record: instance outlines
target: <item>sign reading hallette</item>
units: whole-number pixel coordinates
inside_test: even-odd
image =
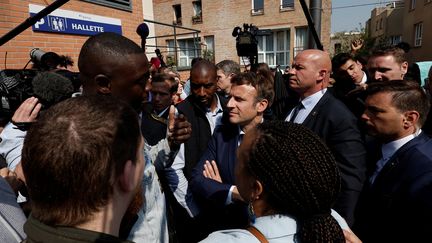
[[[121,20],[119,19],[113,18],[78,12],[66,10],[57,9],[37,22],[37,23],[32,26],[33,31],[47,32],[51,32],[64,34],[93,35],[104,32],[113,32],[122,35]],[[30,16],[33,16],[46,7],[29,3],[29,10]]]

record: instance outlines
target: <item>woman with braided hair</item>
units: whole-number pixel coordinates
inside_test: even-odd
[[[344,234],[342,228],[349,230],[345,220],[331,208],[337,197],[340,189],[340,176],[336,162],[330,151],[317,135],[301,125],[278,121],[260,124],[255,130],[246,133],[238,150],[238,160],[235,176],[238,190],[243,199],[249,203],[249,211],[251,222],[250,226],[247,230],[239,229],[218,231],[211,234],[201,242],[272,242],[345,242]]]

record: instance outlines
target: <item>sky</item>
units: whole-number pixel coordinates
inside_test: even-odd
[[[382,6],[391,1],[387,0],[332,0],[332,7],[331,32],[333,33],[343,31],[349,31],[359,29],[365,27],[365,23],[370,17],[371,10],[376,7]],[[338,7],[352,6],[354,5],[366,5],[364,6],[360,6],[345,8],[340,8]]]

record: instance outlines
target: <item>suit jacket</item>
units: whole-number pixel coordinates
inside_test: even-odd
[[[216,128],[206,150],[198,163],[192,173],[192,177],[189,185],[194,196],[197,200],[201,209],[200,219],[202,223],[209,226],[205,230],[209,233],[216,230],[243,227],[247,225],[248,219],[246,205],[235,202],[229,205],[225,205],[231,185],[235,185],[235,178],[234,173],[236,162],[236,152],[240,137],[238,125],[226,124]],[[215,160],[223,183],[217,182],[211,179],[208,179],[203,176],[204,165],[206,160]]]
[[[167,121],[169,113],[169,110],[166,110],[160,118],[154,111],[152,103],[146,103],[143,108],[141,120],[141,125],[142,123],[141,130],[143,135],[147,143],[152,146],[156,145],[162,139],[166,138],[167,130]]]
[[[330,92],[326,92],[306,118],[302,124],[307,127],[320,136],[330,149],[335,157],[339,167],[342,179],[341,192],[334,208],[338,212],[346,219],[349,225],[352,225],[354,218],[354,212],[357,201],[365,180],[366,166],[366,151],[363,139],[358,127],[356,118],[341,101],[332,96]]]
[[[356,214],[356,222],[354,226],[354,232],[365,242],[430,242],[432,238],[430,232],[432,225],[432,139],[423,133],[401,147],[389,160],[376,178],[373,185],[367,184],[360,198]]]
[[[194,103],[192,95],[190,95],[183,101],[177,105],[178,111],[186,116],[187,120],[191,123],[192,131],[191,136],[185,143],[184,150],[185,148],[185,165],[184,170],[185,177],[189,180],[193,169],[198,162],[201,156],[206,149],[208,142],[211,137],[211,129],[205,114],[203,110],[199,106]],[[226,103],[226,99],[221,96],[218,96],[223,109],[225,112]]]

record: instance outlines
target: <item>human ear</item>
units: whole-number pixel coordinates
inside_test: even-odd
[[[257,102],[256,106],[257,112],[259,112],[260,113],[265,111],[265,110],[268,106],[268,100],[266,99],[262,99],[261,101]]]
[[[406,74],[408,70],[408,61],[407,63],[406,61],[402,63],[401,66],[401,70],[403,74]]]
[[[263,188],[262,184],[259,180],[255,180],[254,183],[253,187],[252,200],[255,200],[260,198],[263,192]]]
[[[136,183],[135,176],[136,165],[133,164],[131,160],[128,160],[125,164],[122,172],[119,176],[118,180],[120,189],[125,192],[129,192],[132,191],[136,189]]]
[[[404,122],[403,124],[404,128],[409,128],[417,125],[418,121],[420,117],[420,114],[416,111],[408,111],[404,113]]]
[[[98,87],[98,92],[104,94],[110,94],[111,92],[111,81],[106,75],[102,74],[97,74],[94,79],[96,84]]]

